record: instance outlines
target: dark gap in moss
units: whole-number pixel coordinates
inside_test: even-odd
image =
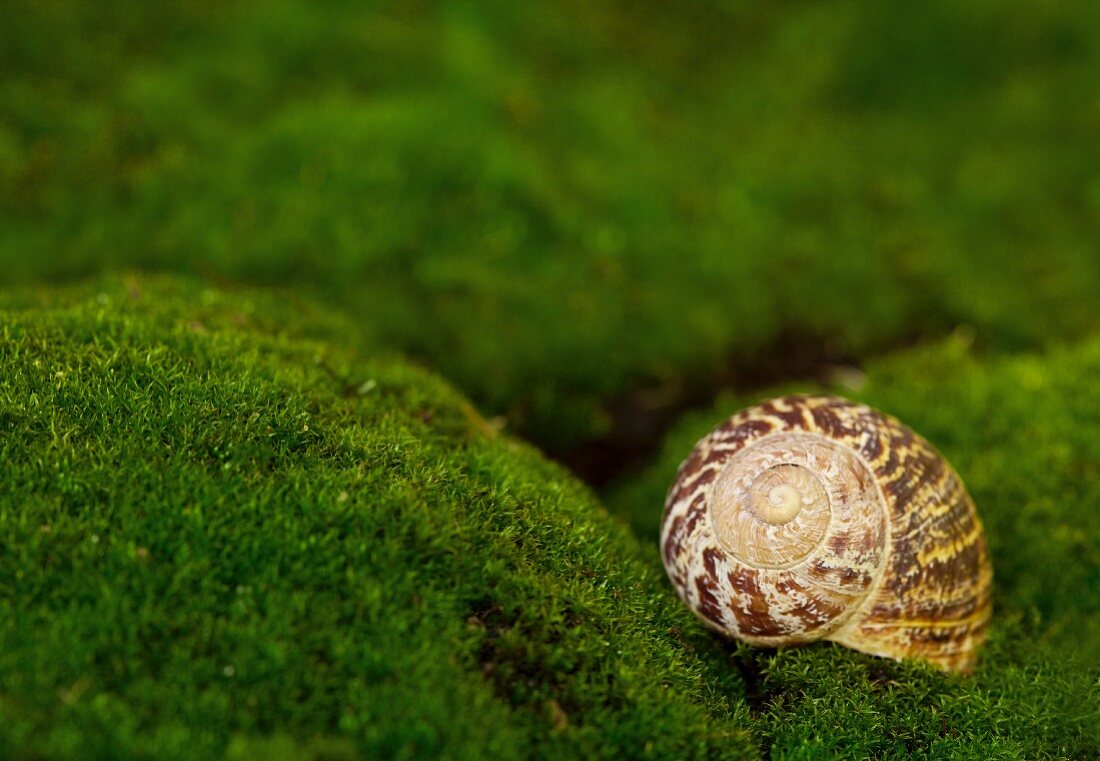
[[[483,638],[476,655],[483,677],[489,682],[498,698],[514,708],[530,708],[555,729],[560,729],[583,716],[594,707],[570,686],[569,678],[574,672],[585,669],[582,664],[566,670],[550,667],[546,660],[552,655],[547,649],[533,646],[540,638],[520,616],[505,610],[501,604],[484,598],[473,605],[466,624],[470,627],[483,630]],[[613,675],[607,677],[608,693],[601,707],[622,711],[627,700],[616,687]],[[582,623],[581,616],[567,611],[565,625],[575,627]],[[552,648],[561,641],[555,635],[543,636],[545,646]]]
[[[755,721],[760,722],[765,719],[770,707],[772,696],[766,686],[766,680],[761,664],[756,660],[774,654],[774,648],[765,650],[736,646],[730,643],[731,652],[729,659],[737,668],[744,685],[744,695],[749,712]],[[759,738],[761,759],[770,757],[772,741],[770,733],[762,732]]]
[[[880,353],[889,353],[913,346],[932,337],[919,330],[914,330],[872,353],[857,357],[840,338],[807,333],[788,327],[769,344],[750,354],[733,353],[711,372],[678,377],[673,383],[637,388],[607,403],[605,408],[611,420],[607,433],[564,452],[548,452],[581,479],[598,490],[627,475],[641,471],[655,456],[670,429],[684,414],[711,406],[722,392],[752,393],[794,382],[827,383],[843,372],[859,372],[861,361]]]

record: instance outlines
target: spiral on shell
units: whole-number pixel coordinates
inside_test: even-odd
[[[668,496],[662,523],[661,548],[666,570],[680,597],[713,629],[755,645],[771,646],[800,644],[825,639],[880,657],[923,659],[950,670],[969,670],[985,637],[991,610],[992,574],[980,521],[959,476],[928,442],[894,419],[864,405],[834,397],[794,396],[771,400],[738,413],[701,440],[681,467]]]

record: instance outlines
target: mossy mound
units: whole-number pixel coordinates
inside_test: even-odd
[[[951,681],[886,661],[872,661],[837,648],[815,647],[748,656],[758,691],[754,701],[766,735],[781,757],[839,750],[852,756],[1090,758],[1100,754],[1100,513],[1093,507],[1100,503],[1100,400],[1095,393],[1095,380],[1100,374],[1100,341],[1093,340],[1040,355],[1002,359],[976,356],[964,336],[871,365],[866,375],[826,390],[861,400],[897,416],[930,439],[956,467],[976,501],[984,523],[995,572],[994,616],[991,641],[972,679]],[[696,441],[727,416],[761,397],[730,395],[709,410],[689,416],[668,438],[661,458],[646,472],[619,485],[608,498],[611,509],[624,517],[655,553],[660,506],[678,465]],[[773,392],[824,390],[819,387],[790,387]]]
[[[365,358],[321,337],[351,332],[351,327],[315,308],[288,306],[288,294],[219,293],[185,281],[130,279],[52,293],[7,296],[0,320],[0,752],[2,758],[282,758],[753,757],[757,752],[739,674],[721,665],[721,650],[695,627],[628,533],[609,518],[585,488],[529,448],[497,433],[445,384],[398,360]]]
[[[677,600],[663,578],[651,537],[672,468],[696,436],[742,401],[729,400],[684,425],[653,472],[614,500],[633,509],[642,545],[605,513],[587,490],[526,446],[500,434],[445,384],[395,358],[367,359],[336,342],[353,328],[307,302],[288,308],[289,294],[222,293],[188,282],[136,278],[55,292],[7,295],[2,319],[0,409],[0,589],[0,754],[7,758],[271,758],[652,756],[752,758],[763,752],[785,758],[834,754],[940,758],[1091,757],[1100,752],[1097,735],[1097,516],[1079,508],[1096,502],[1096,445],[1079,422],[1097,416],[1081,387],[1100,366],[1100,344],[1092,343],[1034,358],[981,361],[955,342],[874,366],[859,397],[900,415],[942,447],[967,480],[982,510],[997,571],[997,610],[992,638],[974,677],[949,676],[917,663],[898,664],[825,645],[771,652],[733,645],[707,633]]]
[[[791,340],[835,360],[971,324],[988,345],[1018,349],[1100,327],[1100,263],[1095,255],[1100,188],[1094,84],[1100,71],[1100,6],[1092,2],[1039,3],[936,0],[902,9],[884,0],[835,0],[763,8],[751,3],[504,2],[348,3],[341,0],[272,0],[214,5],[175,0],[147,4],[109,0],[86,6],[14,0],[0,9],[0,277],[1,282],[73,277],[118,267],[167,270],[222,279],[308,287],[343,306],[380,341],[427,362],[530,438],[560,453],[612,427],[616,400],[640,388],[673,405],[696,385],[711,388],[752,355]]]

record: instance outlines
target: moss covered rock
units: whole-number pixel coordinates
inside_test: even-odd
[[[0,751],[3,758],[256,758],[670,756],[749,758],[757,753],[739,672],[722,667],[722,652],[692,624],[631,537],[605,514],[587,490],[529,448],[496,432],[444,383],[398,360],[363,357],[323,338],[340,334],[340,320],[308,306],[287,307],[288,297],[216,292],[184,281],[130,279],[54,293],[8,297],[0,322]]]
[[[340,318],[285,293],[219,292],[188,281],[130,278],[52,292],[8,294],[1,314],[0,494],[0,754],[7,758],[271,758],[652,756],[753,758],[843,755],[890,757],[1089,757],[1097,754],[1097,516],[1079,506],[1095,503],[1097,452],[1080,422],[1096,415],[1081,386],[1100,366],[1100,344],[1089,343],[1037,357],[987,361],[956,341],[874,366],[859,397],[903,417],[943,447],[970,485],[985,518],[997,572],[997,608],[991,641],[973,677],[948,676],[922,664],[889,662],[826,644],[781,651],[757,651],[710,636],[675,598],[660,569],[652,536],[671,471],[694,438],[742,401],[733,398],[685,423],[651,473],[619,491],[612,503],[633,516],[640,540],[606,514],[586,489],[528,447],[498,432],[447,385],[394,357],[368,357],[339,343],[355,331]]]

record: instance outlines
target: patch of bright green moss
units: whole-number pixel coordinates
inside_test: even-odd
[[[1095,254],[1100,185],[1095,84],[1100,73],[1100,6],[1089,1],[1049,3],[936,0],[900,8],[886,0],[771,4],[742,3],[516,2],[351,3],[340,0],[275,0],[217,4],[107,0],[90,5],[12,0],[0,6],[0,281],[8,283],[134,267],[308,288],[344,306],[377,341],[426,360],[493,414],[506,413],[513,427],[558,452],[606,429],[613,399],[641,386],[669,395],[790,334],[826,339],[837,353],[861,355],[904,338],[942,334],[961,323],[974,325],[983,344],[1014,349],[1087,333],[1100,325],[1100,265]]]
[[[2,758],[281,758],[752,757],[757,754],[738,672],[722,666],[723,652],[695,626],[627,532],[607,516],[585,489],[530,448],[499,434],[444,383],[397,360],[365,357],[330,339],[354,329],[287,296],[209,290],[185,281],[136,279],[5,298],[0,323],[0,750]]]
[[[962,338],[872,364],[858,390],[840,385],[828,390],[866,402],[900,418],[933,442],[957,468],[977,504],[985,526],[995,575],[994,615],[991,639],[972,678],[947,678],[910,665],[874,660],[830,645],[750,654],[751,669],[759,673],[758,713],[762,731],[780,757],[813,757],[827,752],[861,756],[938,758],[957,757],[1090,758],[1100,754],[1100,513],[1100,402],[1094,390],[1100,371],[1100,341],[1093,340],[1036,356],[996,359],[975,355]],[[760,398],[728,396],[707,411],[689,416],[668,438],[664,452],[648,472],[621,484],[608,500],[650,546],[655,565],[660,508],[677,467],[697,440],[730,414]]]

